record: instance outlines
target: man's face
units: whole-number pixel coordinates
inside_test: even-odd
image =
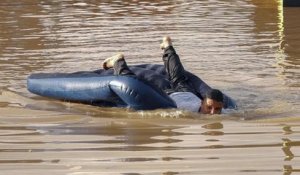
[[[200,112],[204,114],[220,114],[222,110],[223,106],[223,103],[221,102],[219,102],[209,98],[207,98],[203,100],[201,106],[201,110]]]

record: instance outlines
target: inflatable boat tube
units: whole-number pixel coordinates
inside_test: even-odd
[[[130,66],[130,69],[136,74],[138,78],[129,76],[117,76],[113,75],[113,70],[102,70],[68,73],[40,73],[30,75],[27,80],[27,87],[29,91],[35,94],[47,97],[68,101],[72,101],[86,103],[100,106],[123,107],[128,107],[137,110],[149,110],[161,108],[176,108],[176,105],[165,92],[172,88],[167,78],[163,65],[145,64],[142,65]],[[186,72],[192,85],[201,99],[205,97],[207,90],[211,89],[208,85],[199,78],[189,72]],[[236,108],[236,104],[231,98],[224,94],[224,108]]]

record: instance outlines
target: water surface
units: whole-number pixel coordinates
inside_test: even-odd
[[[152,1],[148,0],[104,1],[87,0],[83,1],[61,0],[46,1],[30,0],[1,0],[0,5],[0,166],[0,174],[146,174],[270,174],[295,174],[300,171],[299,160],[300,102],[299,92],[300,82],[300,49],[300,25],[298,19],[300,8],[282,8],[279,0],[238,0],[233,2],[228,0],[182,1]],[[199,76],[211,86],[222,90],[227,94],[237,100],[239,107],[237,112],[216,117],[205,116],[176,110],[164,111],[133,111],[121,109],[95,107],[53,100],[30,94],[26,89],[26,77],[32,73],[43,72],[74,72],[80,70],[94,70],[99,68],[104,59],[119,52],[123,52],[129,64],[150,63],[161,64],[160,39],[166,35],[171,36],[184,65],[188,70]]]

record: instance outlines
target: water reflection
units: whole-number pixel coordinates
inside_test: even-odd
[[[149,21],[145,16],[160,16],[172,14],[174,8],[181,4],[176,1],[172,1],[156,2],[144,0],[145,1],[86,1],[79,3],[68,1],[9,1],[5,0],[0,2],[0,52],[1,86],[8,86],[7,81],[24,81],[26,75],[41,70],[49,69],[51,66],[56,67],[62,63],[75,62],[89,60],[97,60],[106,58],[110,54],[120,51],[118,49],[125,51],[129,49],[129,45],[131,38],[138,35],[131,36],[130,33],[143,32],[149,31],[149,25],[162,27],[161,17]],[[137,43],[142,44],[142,42],[149,43],[149,39],[136,39]],[[69,65],[65,65],[64,71],[68,71]],[[16,82],[15,89],[19,89],[18,88],[19,83]],[[135,46],[130,48],[136,48]]]
[[[284,152],[286,156],[285,160],[288,161],[292,160],[295,156],[291,150],[292,147],[295,147],[300,146],[300,141],[292,141],[289,139],[285,138],[284,140],[283,138],[283,145],[282,149]]]
[[[284,174],[282,175],[291,175],[292,173],[295,174],[292,172],[297,172],[295,173],[300,172],[300,169],[295,169],[290,165],[284,165]]]
[[[70,144],[68,143],[77,144],[81,144],[79,143],[102,145],[101,147],[79,148],[75,148],[71,149],[69,148],[41,149],[31,149],[31,151],[36,152],[55,150],[56,151],[84,150],[120,150],[118,149],[127,150],[141,150],[154,149],[146,145],[151,144],[161,144],[162,147],[158,149],[172,149],[170,145],[181,142],[183,140],[172,138],[178,136],[185,134],[183,133],[175,132],[174,129],[181,128],[174,126],[164,127],[156,125],[138,124],[134,124],[118,123],[112,122],[108,124],[103,126],[45,126],[41,127],[35,126],[28,127],[32,130],[37,131],[36,133],[42,133],[48,136],[70,136],[70,137],[79,135],[84,136],[84,135],[91,136],[100,136],[97,140],[86,140],[82,141],[76,140],[53,140],[46,142],[18,142],[24,144],[49,144],[53,143],[60,144]],[[18,151],[16,150],[12,150],[8,149],[1,149],[1,151]],[[166,158],[163,160],[171,160],[176,158]],[[101,139],[101,136],[109,136],[104,138],[104,140]],[[116,145],[116,147],[110,146],[108,145]],[[4,142],[8,144],[10,142]],[[107,143],[108,147],[105,146]]]
[[[283,10],[283,19],[284,33],[283,42],[281,46],[286,56],[283,60],[279,62],[279,65],[283,68],[281,73],[290,81],[286,82],[291,86],[299,87],[300,85],[300,68],[300,50],[299,52],[300,44],[300,24],[297,22],[299,13],[300,13],[300,8],[293,8],[285,7]]]
[[[299,152],[300,145],[300,141],[294,140],[292,140],[288,138],[283,138],[282,141],[283,141],[282,146],[282,151],[284,152],[285,156],[284,161],[287,161],[292,163],[294,158],[297,157],[299,157],[299,155],[294,155]],[[300,169],[296,169],[291,165],[284,165],[284,175],[290,175],[294,173],[295,172],[300,172]],[[282,129],[283,129],[285,135],[288,135],[293,136],[290,134],[294,134],[298,132],[293,131],[292,128],[294,126],[288,125],[284,125]]]
[[[183,56],[184,63],[190,70],[211,83],[227,90],[247,108],[256,109],[261,107],[262,113],[249,112],[246,114],[255,119],[265,117],[288,117],[285,111],[298,106],[284,105],[283,95],[291,103],[299,103],[298,90],[292,98],[289,91],[281,91],[283,87],[277,77],[277,72],[289,86],[299,86],[298,33],[298,9],[279,8],[281,2],[276,0],[198,1],[153,1],[149,0],[101,1],[89,0],[77,1],[63,0],[45,1],[31,0],[27,1],[9,0],[1,0],[0,5],[0,88],[20,89],[26,93],[26,76],[34,72],[70,72],[98,68],[101,59],[121,50],[129,54],[131,63],[151,62],[160,63],[159,40],[166,33],[174,36],[178,50]],[[0,168],[2,173],[10,175],[18,173],[29,174],[33,172],[39,175],[43,169],[54,169],[61,174],[100,173],[107,174],[237,174],[272,174],[279,172],[289,174],[299,171],[295,165],[286,165],[282,171],[283,164],[297,163],[299,144],[297,137],[297,126],[286,125],[282,126],[232,121],[226,118],[222,121],[210,118],[205,120],[181,117],[180,113],[168,118],[162,114],[148,113],[144,115],[128,113],[124,110],[108,109],[99,109],[77,105],[56,105],[49,103],[41,103],[39,97],[24,99],[24,104],[18,105],[20,100],[18,96],[11,96],[10,100],[0,102],[1,112],[0,120],[1,152]],[[15,169],[19,165],[30,166],[25,169]],[[56,112],[70,112],[67,116]],[[33,106],[26,105],[29,100],[33,102]],[[134,117],[130,114],[144,117]]]
[[[283,130],[285,135],[288,135],[293,133],[292,128],[291,130],[291,126],[287,125],[285,126],[283,126]]]
[[[91,70],[99,68],[101,60],[117,52],[124,51],[128,55],[130,63],[160,63],[160,53],[158,46],[162,35],[169,34],[174,36],[179,51],[183,56],[184,63],[188,69],[223,89],[230,91],[229,95],[234,94],[233,98],[238,97],[246,108],[254,108],[264,105],[264,100],[273,101],[264,96],[260,96],[259,87],[272,88],[272,82],[277,87],[281,85],[276,76],[277,69],[271,66],[276,63],[273,58],[279,60],[281,75],[289,75],[283,77],[284,81],[297,82],[299,78],[296,74],[298,70],[290,67],[299,64],[293,59],[288,60],[286,53],[290,52],[288,48],[280,47],[280,41],[291,40],[283,35],[287,18],[280,17],[279,0],[263,1],[255,0],[231,2],[226,0],[221,2],[197,1],[186,2],[182,1],[165,1],[161,2],[148,0],[138,1],[131,0],[123,1],[99,1],[87,0],[79,2],[67,1],[6,1],[0,1],[0,21],[1,25],[0,36],[0,67],[1,73],[0,88],[26,92],[26,76],[35,72],[73,72],[77,70]],[[291,101],[299,97],[294,92]],[[292,32],[291,38],[298,33]],[[194,47],[188,46],[191,41]]]
[[[221,122],[214,122],[216,123],[211,123],[203,125],[202,128],[209,129],[223,129],[224,126],[223,125]]]
[[[21,85],[18,83],[14,83],[14,81],[19,82],[24,80],[24,72],[35,70],[40,67],[44,67],[45,65],[49,65],[49,62],[39,61],[40,58],[36,60],[35,56],[40,55],[36,50],[41,50],[46,49],[42,43],[44,36],[38,34],[42,32],[43,28],[40,24],[40,20],[37,18],[27,18],[23,15],[28,14],[35,14],[39,15],[43,9],[36,2],[32,2],[28,3],[21,2],[1,1],[0,5],[0,60],[1,78],[0,82],[2,90],[2,86],[7,86],[7,82],[12,82],[17,86]]]
[[[280,0],[267,1],[255,0],[251,0],[256,7],[254,12],[253,19],[255,23],[255,27],[254,31],[257,33],[256,38],[259,45],[255,48],[260,52],[267,53],[274,48],[278,48],[275,54],[276,61],[279,68],[279,75],[284,78],[287,85],[292,86],[299,87],[300,71],[299,73],[300,59],[299,61],[300,55],[299,49],[300,43],[298,38],[300,35],[300,26],[297,20],[298,15],[300,11],[300,8],[294,8],[282,7],[282,1]],[[272,41],[268,39],[271,37],[272,38],[278,38]],[[265,18],[260,18],[263,16]]]
[[[186,173],[197,174],[207,172],[211,174],[218,174],[217,172],[213,173],[216,169],[225,168],[227,174],[234,172],[226,169],[229,165],[236,174],[254,172],[268,173],[283,172],[277,167],[282,167],[282,156],[281,147],[289,160],[285,160],[292,162],[297,156],[294,151],[299,145],[298,141],[285,139],[282,144],[278,142],[278,136],[293,136],[296,132],[296,126],[286,125],[268,125],[258,126],[251,123],[233,123],[226,121],[196,121],[191,119],[177,120],[170,119],[166,120],[151,119],[147,120],[107,119],[105,123],[101,118],[94,118],[85,122],[56,125],[46,124],[31,124],[26,127],[1,127],[1,147],[0,151],[3,156],[0,161],[0,167],[6,165],[26,164],[33,166],[48,164],[55,166],[63,166],[68,165],[78,172],[82,169],[90,170],[97,169],[104,169],[112,166],[125,167],[120,170],[123,174],[127,172],[138,173],[144,171],[143,167],[153,166],[156,172],[165,173]],[[285,173],[297,172],[297,169],[284,168]],[[180,165],[190,167],[194,170],[180,169]],[[140,170],[133,169],[129,167],[139,164]],[[159,169],[162,165],[167,168]],[[235,167],[238,161],[240,166]],[[205,164],[209,167],[203,169]],[[273,164],[264,163],[269,161]],[[240,161],[243,157],[246,160]]]
[[[172,175],[181,174],[178,172],[173,172],[170,171],[162,173],[162,175]]]

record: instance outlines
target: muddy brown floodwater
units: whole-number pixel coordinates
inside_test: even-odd
[[[110,174],[133,175],[143,174],[152,175],[198,174],[263,175],[288,175],[300,173],[300,99],[299,95],[300,79],[300,25],[299,21],[300,7],[283,8],[280,0],[214,0],[192,1],[176,0],[172,1],[136,0],[97,1],[93,0],[42,0],[1,0],[0,5],[0,175],[28,174],[33,175],[73,175]],[[129,64],[150,63],[161,64],[160,39],[166,35],[170,35],[186,69],[198,75],[211,86],[222,90],[237,101],[240,110],[219,116],[205,116],[177,110],[133,111],[122,109],[97,107],[48,99],[29,93],[26,88],[26,77],[33,73],[44,72],[69,72],[93,70],[98,69],[104,59],[120,51],[124,52]]]

